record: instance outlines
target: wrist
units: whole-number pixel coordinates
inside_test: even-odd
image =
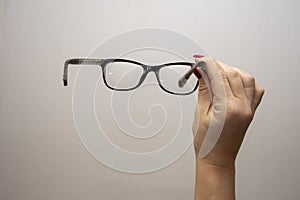
[[[214,147],[205,157],[201,158],[199,156],[199,150],[197,153],[195,150],[197,160],[199,160],[201,164],[202,163],[207,165],[223,167],[224,168],[234,168],[235,166],[235,162],[237,154],[237,152],[230,149],[229,150],[223,147],[221,147],[217,145],[214,146]]]
[[[197,158],[196,161],[196,177],[195,196],[195,200],[205,200],[214,199],[231,200],[235,199],[235,165],[222,166],[213,164],[201,159]]]

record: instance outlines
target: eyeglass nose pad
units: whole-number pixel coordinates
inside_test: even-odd
[[[165,90],[162,85],[159,77],[159,70],[155,70],[154,72],[158,83],[160,87],[164,90]]]
[[[144,81],[146,78],[148,74],[148,73],[152,71],[150,66],[143,65],[145,66],[143,66],[144,70],[144,71],[140,78],[138,85],[141,85]]]

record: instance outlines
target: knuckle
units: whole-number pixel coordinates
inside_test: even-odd
[[[265,89],[263,88],[262,87],[260,91],[262,95],[263,94],[265,93]]]
[[[228,79],[227,78],[227,75],[224,73],[225,72],[221,70],[220,73],[221,78],[224,80]]]
[[[244,119],[248,121],[251,121],[253,118],[254,114],[252,110],[252,108],[250,109],[246,109],[244,113],[243,114]]]
[[[265,92],[265,89],[260,86],[259,85],[257,91],[261,97],[262,96],[263,96]]]
[[[255,77],[252,75],[248,75],[247,79],[248,79],[249,82],[254,83],[255,83]]]
[[[240,76],[238,71],[232,68],[229,68],[227,71],[228,76],[235,78],[239,77]]]
[[[229,101],[227,105],[227,119],[229,120],[240,121],[238,122],[246,121],[250,121],[252,120],[254,115],[251,105],[250,106],[248,105],[243,106],[239,104],[232,101]]]
[[[236,105],[233,101],[229,101],[227,104],[227,114],[228,118],[231,118],[229,119],[237,117],[239,114],[239,110]]]

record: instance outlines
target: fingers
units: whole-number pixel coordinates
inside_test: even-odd
[[[218,61],[223,67],[226,70],[228,79],[229,81],[232,92],[236,98],[243,99],[247,96],[245,89],[244,91],[245,86],[244,83],[244,79],[241,72],[242,71],[237,68],[233,67],[231,67],[228,65],[219,61]]]
[[[199,92],[203,92],[202,91],[204,92],[208,91],[208,87],[204,80],[204,78],[200,78],[202,79],[199,79]]]
[[[249,102],[253,102],[253,101],[255,94],[255,78],[251,75],[248,74],[240,69],[232,67],[240,73],[243,84],[244,89],[246,96],[249,101]]]
[[[211,103],[209,90],[207,89],[205,90],[199,91],[198,96],[199,105],[198,103],[199,110],[203,116],[206,116],[208,114],[212,104]]]
[[[209,88],[208,78],[207,80],[204,74],[200,72],[203,78],[199,79],[199,85],[198,100],[199,104],[198,105],[199,110],[202,116],[206,116],[208,114],[211,107],[211,92]],[[196,64],[198,62],[196,58],[195,60]],[[204,80],[205,78],[206,80],[206,81]]]
[[[256,83],[255,84],[255,93],[254,98],[252,104],[253,110],[255,111],[260,103],[265,92],[265,91],[261,86]]]
[[[226,72],[227,72],[228,82],[229,80],[230,87],[234,96],[239,99],[244,99],[246,98],[246,94],[245,93],[243,84],[242,79],[239,72],[236,69],[232,68],[228,68]]]
[[[253,111],[255,111],[260,103],[264,93],[264,89],[256,83],[254,77],[241,70],[237,68],[231,67],[223,63],[212,58],[205,57],[203,58],[196,58],[196,62],[203,61],[205,62],[207,66],[205,70],[208,80],[204,81],[200,78],[199,96],[202,97],[206,94],[208,89],[210,91],[213,97],[213,103],[220,103],[227,97],[233,96],[241,100],[249,102],[249,105],[251,105]]]
[[[196,58],[196,62],[204,61],[206,64],[206,68],[201,71],[202,75],[205,81],[206,86],[207,86],[212,94],[213,99],[214,103],[216,101],[223,101],[226,96],[225,92],[230,94],[232,92],[231,91],[227,77],[225,70],[215,59],[207,57],[202,57],[204,58]],[[207,80],[205,80],[206,76]]]
[[[217,61],[212,58],[204,57],[205,58],[196,59],[196,63],[202,61],[206,63],[206,67],[201,68],[201,73],[204,80],[209,90],[212,97],[212,101],[213,102],[209,101],[210,105],[209,108],[208,113],[210,117],[206,117],[202,118],[201,122],[205,121],[204,125],[200,126],[203,130],[198,133],[195,138],[195,150],[199,153],[199,157],[202,158],[206,156],[213,148],[217,142],[222,132],[223,126],[225,122],[226,116],[226,94],[232,95],[228,80],[224,69],[220,65]],[[199,101],[198,105],[201,113],[201,107],[202,102]],[[197,142],[202,140],[201,144]],[[214,126],[210,126],[211,123]]]
[[[251,105],[253,111],[254,113],[260,103],[264,94],[264,89],[256,83],[254,76],[251,75],[247,73],[240,69],[233,67],[231,67],[219,61],[226,69],[228,69],[230,68],[238,72],[242,81],[244,93],[245,93],[246,97]]]

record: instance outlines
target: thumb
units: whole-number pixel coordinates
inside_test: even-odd
[[[201,73],[206,84],[209,90],[213,106],[218,106],[218,104],[224,104],[224,101],[226,97],[226,92],[230,91],[230,88],[225,71],[218,61],[213,58],[208,57],[205,57],[201,58],[196,58],[196,62],[200,62],[201,61],[206,63],[206,67],[200,68],[201,69]]]
[[[198,111],[204,116],[209,113],[210,108],[211,110],[212,100],[212,95],[209,88],[210,86],[209,80],[207,74],[200,68],[195,68],[194,74],[199,73],[201,78],[199,78],[198,99],[198,108],[196,109],[200,109]],[[196,63],[200,62],[199,57],[193,56],[195,57],[195,61]],[[200,58],[203,57],[202,55]]]
[[[211,98],[211,104],[209,112],[210,114],[210,123],[205,136],[199,152],[199,157],[204,158],[213,148],[217,142],[222,132],[223,126],[225,121],[226,113],[226,93],[224,87],[226,84],[227,77],[225,72],[218,62],[214,58],[204,57],[202,58],[196,58],[196,62],[204,61],[207,64],[202,68],[200,68],[202,76],[208,88]]]

